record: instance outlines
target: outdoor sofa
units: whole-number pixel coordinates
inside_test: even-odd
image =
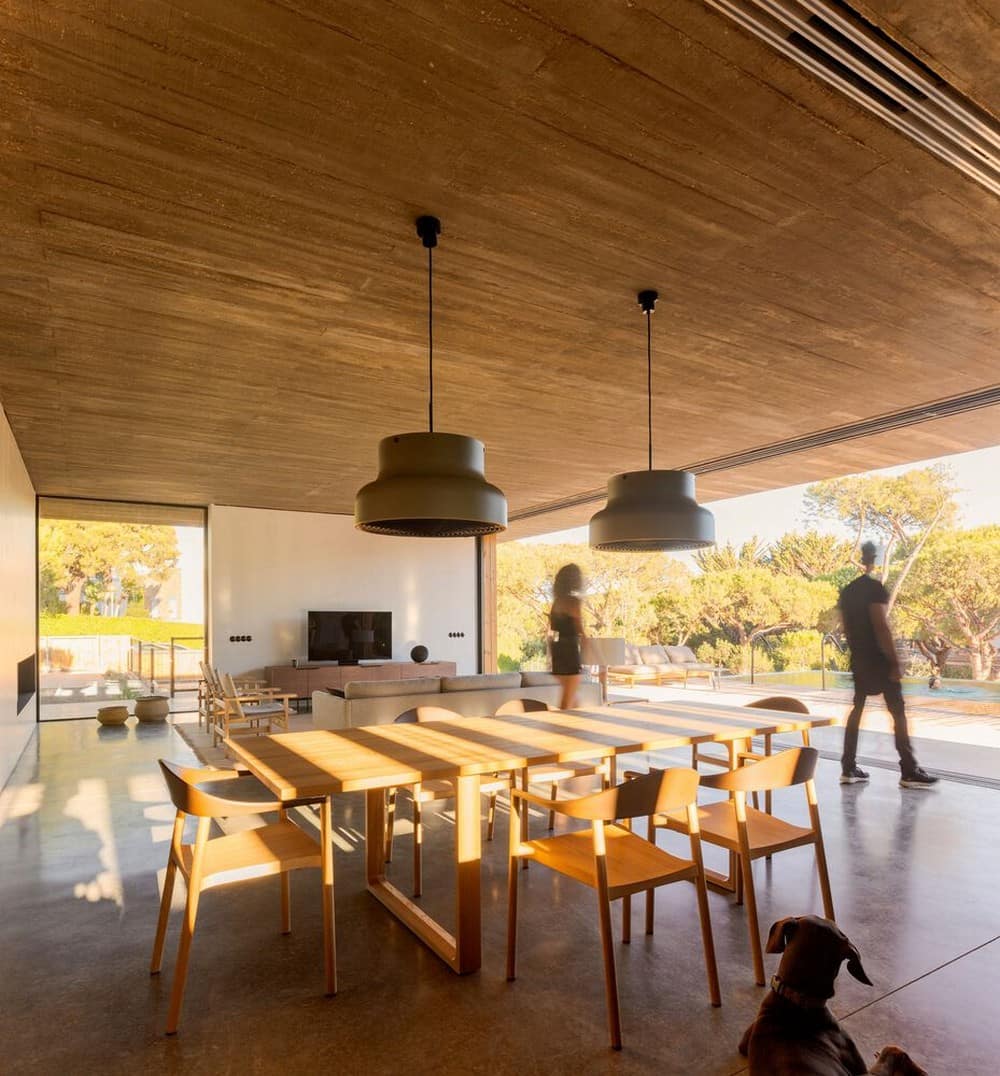
[[[651,682],[659,685],[671,682],[680,682],[687,686],[687,681],[693,677],[705,678],[713,688],[718,687],[718,670],[713,664],[699,661],[691,648],[686,646],[640,645],[626,644],[626,664],[608,666],[608,675],[614,682],[627,684],[631,686],[638,682]]]

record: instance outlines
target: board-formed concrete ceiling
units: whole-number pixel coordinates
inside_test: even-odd
[[[506,491],[513,515],[601,487],[611,473],[645,466],[645,337],[635,291],[652,286],[662,294],[653,322],[656,466],[681,466],[997,385],[1000,213],[994,196],[697,0],[580,4],[550,0],[462,3],[304,2],[289,6],[254,0],[177,6],[158,0],[73,5],[13,0],[0,12],[0,183],[0,397],[39,493],[189,504],[221,503],[350,514],[355,490],[373,477],[380,437],[426,428],[426,261],[412,222],[429,211],[444,220],[435,266],[435,428],[479,436],[486,444],[488,478]],[[1000,43],[986,6],[959,0],[941,20],[929,0],[868,0],[855,6],[995,115]],[[802,453],[707,483],[715,495],[807,480],[838,466],[878,466],[1000,441],[994,413],[858,444],[850,453]],[[540,532],[578,521],[570,516],[526,520],[516,533]]]

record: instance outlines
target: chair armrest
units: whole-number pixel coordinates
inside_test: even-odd
[[[521,799],[527,802],[532,803],[547,810],[555,811],[559,813],[565,813],[562,808],[565,803],[573,801],[553,800],[547,799],[536,794],[519,789],[511,788],[511,795],[512,799]]]

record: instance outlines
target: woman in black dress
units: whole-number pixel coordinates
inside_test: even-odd
[[[558,677],[562,685],[560,709],[570,709],[576,706],[578,687],[581,677],[581,644],[584,636],[580,595],[583,590],[583,576],[579,566],[571,563],[560,568],[555,577],[553,585],[553,603],[549,614],[550,646],[552,673]]]

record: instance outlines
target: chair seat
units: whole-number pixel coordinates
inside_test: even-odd
[[[254,876],[273,874],[303,867],[320,866],[321,851],[319,843],[290,821],[284,820],[272,824],[209,840],[205,846],[204,877],[256,868]],[[193,859],[193,845],[182,845],[180,867],[185,876],[189,878]],[[218,782],[228,784],[237,782]]]
[[[530,780],[542,783],[549,782],[556,782],[584,776],[592,776],[599,773],[608,773],[607,763],[603,761],[594,762],[550,764],[529,767],[529,774]]]
[[[815,838],[811,829],[797,826],[751,807],[747,807],[747,835],[752,858],[800,845],[813,843]],[[734,804],[728,800],[698,806],[698,816],[702,840],[736,852],[740,849]],[[655,815],[656,824],[681,832],[687,832],[686,812],[671,812],[666,815]]]
[[[432,779],[421,783],[418,799],[421,803],[453,798],[456,794],[454,781],[447,779]],[[509,789],[511,782],[509,777],[486,774],[480,779],[480,791],[484,794],[488,795]]]
[[[254,718],[269,715],[285,714],[285,708],[283,704],[268,701],[260,703],[250,703],[244,704],[244,713],[247,718]]]
[[[677,857],[620,826],[608,824],[605,828],[609,898],[613,899],[687,877],[694,879],[697,872],[693,861]],[[521,853],[592,888],[597,887],[592,829],[587,829],[520,843]]]

